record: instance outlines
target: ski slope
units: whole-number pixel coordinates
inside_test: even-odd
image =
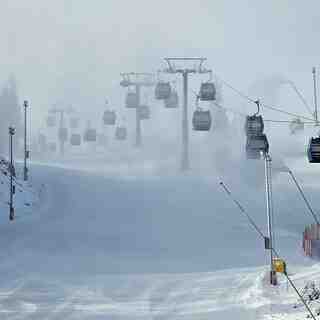
[[[70,169],[52,165],[36,164],[31,167],[33,189],[43,188],[43,193],[29,215],[22,210],[17,210],[20,218],[11,224],[5,222],[1,224],[0,243],[1,254],[0,319],[195,319],[230,318],[245,319],[265,318],[272,314],[282,319],[283,313],[296,314],[304,310],[291,310],[291,304],[297,300],[290,289],[287,293],[285,281],[277,290],[270,291],[264,281],[267,259],[261,241],[220,188],[217,175],[205,176],[192,172],[185,176],[174,174],[161,175],[151,174],[140,175],[119,170],[110,175],[110,168],[98,171]],[[305,224],[312,222],[288,177],[282,174],[275,176],[274,191],[276,230],[276,245],[279,251],[288,262],[289,270],[301,285],[311,277],[318,277],[318,267],[301,254],[301,233]],[[261,227],[265,231],[266,219],[263,185],[245,185],[241,179],[225,175],[225,181]],[[302,180],[315,207],[319,205],[316,188],[312,179]],[[283,292],[284,301],[279,299],[279,291]]]

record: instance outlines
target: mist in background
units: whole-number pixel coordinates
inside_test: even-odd
[[[8,127],[13,125],[16,129],[16,135],[17,139],[14,140],[16,148],[19,146],[19,141],[22,136],[22,124],[21,109],[19,103],[17,87],[17,83],[15,78],[12,74],[5,83],[2,89],[0,89],[0,151],[2,156],[7,155],[9,142]]]
[[[120,72],[154,72],[165,67],[163,58],[167,56],[207,56],[206,68],[212,68],[214,73],[254,98],[260,98],[266,103],[277,104],[287,111],[305,114],[303,107],[292,90],[283,84],[283,79],[291,79],[303,93],[307,101],[312,105],[312,85],[311,66],[318,66],[320,45],[316,41],[320,25],[319,14],[320,4],[313,0],[306,5],[298,1],[270,1],[262,3],[247,0],[237,1],[209,1],[205,0],[194,2],[164,0],[159,2],[142,0],[137,2],[125,1],[65,1],[45,2],[38,0],[31,0],[26,3],[16,0],[0,0],[1,8],[0,16],[2,27],[0,33],[3,45],[0,54],[2,65],[1,82],[4,88],[9,75],[14,74],[17,80],[21,113],[23,99],[30,101],[32,131],[35,137],[40,132],[47,133],[49,141],[56,139],[56,132],[47,129],[45,123],[47,112],[53,105],[74,106],[81,118],[83,131],[88,120],[112,142],[114,135],[111,129],[103,127],[101,120],[107,98],[110,107],[116,109],[120,120],[128,126],[129,140],[120,147],[111,142],[112,150],[123,158],[130,152],[135,155],[133,147],[135,125],[134,112],[124,108],[126,90],[120,87]],[[235,112],[218,110],[213,106],[203,106],[210,109],[214,117],[212,131],[208,134],[191,132],[191,157],[194,167],[205,168],[213,165],[221,171],[228,165],[226,154],[235,164],[242,158],[245,141],[243,131],[243,117]],[[145,153],[137,155],[138,159],[151,157],[174,163],[179,166],[181,135],[181,110],[164,110],[163,105],[153,99],[153,89],[142,91],[143,102],[151,106],[152,119],[142,124]],[[255,112],[255,106],[243,100],[233,92],[218,84],[218,91],[225,107],[246,114]],[[288,128],[275,125],[266,125],[266,131],[271,140],[271,150],[282,150],[283,143],[277,148],[278,137],[288,137]],[[189,110],[190,123],[195,104],[194,91],[198,91],[201,81],[208,80],[206,75],[190,75]],[[287,120],[288,116],[264,110],[265,118]],[[176,80],[181,99],[181,77],[164,76],[164,79]],[[224,122],[221,130],[216,128]]]

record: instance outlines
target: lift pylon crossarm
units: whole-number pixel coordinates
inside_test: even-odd
[[[203,68],[203,64],[207,59],[208,58],[198,57],[168,57],[163,59],[168,63],[168,68],[164,70],[166,71],[164,72],[171,73],[201,73],[199,74],[208,73],[212,73],[212,70]],[[193,61],[198,62],[198,68],[175,68],[175,66],[171,63],[175,61],[181,61],[179,62],[188,61]]]
[[[170,67],[163,70],[166,73],[172,74],[183,73],[194,73],[205,74],[212,73],[212,70],[210,69],[201,69],[179,68],[172,68]]]
[[[207,60],[207,58],[203,57],[167,57],[163,59],[166,59],[164,60],[175,61],[183,60],[186,61],[198,61],[203,62]]]
[[[187,69],[189,68],[183,69],[179,69],[173,68],[175,69],[168,68],[163,70],[165,71],[163,72],[170,74],[185,73],[189,73],[189,74],[193,73],[197,73],[198,71],[194,69]]]
[[[154,74],[152,73],[141,73],[130,72],[126,73],[120,73],[120,75],[123,79],[123,80],[120,84],[121,86],[126,87],[139,85],[143,87],[154,86],[155,84],[154,78]]]

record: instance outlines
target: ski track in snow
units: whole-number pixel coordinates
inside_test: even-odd
[[[116,319],[192,319],[196,316],[206,319],[216,311],[222,311],[232,308],[241,308],[244,304],[248,308],[252,308],[251,304],[250,290],[253,291],[259,278],[259,272],[246,270],[242,271],[232,270],[225,275],[220,272],[210,273],[171,275],[167,274],[131,275],[107,275],[95,280],[89,278],[83,281],[91,284],[89,289],[86,285],[74,287],[66,286],[62,283],[51,283],[46,279],[28,279],[20,286],[8,291],[0,292],[0,314],[2,319],[101,319],[106,316]],[[106,284],[110,281],[117,281],[118,288],[111,290]],[[265,302],[260,301],[259,305]]]

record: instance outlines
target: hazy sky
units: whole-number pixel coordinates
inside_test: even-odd
[[[160,68],[163,56],[204,56],[208,58],[208,66],[239,88],[246,91],[250,85],[261,76],[279,73],[293,79],[306,93],[306,97],[311,99],[311,67],[319,64],[320,1],[276,0],[263,1],[251,0],[200,0],[196,1],[164,0],[159,1],[147,0],[127,1],[115,0],[57,0],[53,1],[37,0],[0,0],[0,36],[3,44],[0,51],[1,65],[1,80],[5,80],[10,71],[15,74],[19,83],[21,99],[28,98],[35,113],[42,115],[49,106],[57,101],[72,104],[82,110],[102,109],[104,98],[109,97],[115,105],[123,102],[123,90],[118,87],[120,71],[154,71]]]

